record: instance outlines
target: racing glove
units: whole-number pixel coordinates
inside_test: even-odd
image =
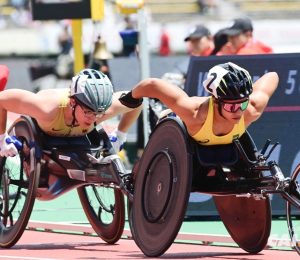
[[[123,146],[127,139],[127,133],[118,130],[116,131],[115,131],[111,134],[109,136],[111,143],[116,153],[117,153],[123,149]]]
[[[132,95],[132,91],[131,91],[126,94],[124,93],[120,96],[119,101],[125,106],[131,108],[136,108],[140,106],[143,102],[143,98],[138,98],[138,99],[133,97]]]
[[[11,137],[6,133],[0,135],[0,156],[3,157],[16,156],[14,155],[18,154],[18,151],[14,143],[13,137]]]

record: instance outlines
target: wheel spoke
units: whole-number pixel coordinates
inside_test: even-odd
[[[122,192],[113,188],[109,187],[105,187],[93,185],[88,185],[78,189],[78,193],[80,198],[81,203],[89,221],[95,231],[102,239],[108,243],[112,244],[118,241],[121,236],[123,232],[125,221],[125,211],[124,198]]]

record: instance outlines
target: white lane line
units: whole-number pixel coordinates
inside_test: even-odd
[[[14,256],[7,255],[7,256],[0,255],[0,258],[11,259],[23,259],[38,260],[59,260],[61,259],[53,258],[46,258],[30,257]]]

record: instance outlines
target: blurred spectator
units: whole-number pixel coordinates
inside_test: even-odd
[[[63,54],[69,54],[69,53],[72,48],[72,37],[70,32],[69,31],[69,27],[68,25],[64,25],[62,31],[59,35],[58,38],[58,42],[60,49],[60,53]]]
[[[58,39],[58,43],[60,48],[60,52],[57,59],[57,63],[55,69],[57,76],[62,79],[66,79],[72,77],[73,73],[73,62],[74,64],[73,58],[71,54],[72,46],[73,46],[72,37],[71,33],[69,31],[69,27],[68,25],[64,25],[61,33],[59,34]]]
[[[197,2],[199,6],[200,12],[201,14],[205,14],[215,12],[218,6],[218,1],[216,0],[197,0]]]
[[[209,29],[203,25],[196,25],[190,30],[189,34],[185,37],[184,41],[187,42],[187,51],[190,56],[209,56],[213,50],[214,49],[214,45],[213,38]],[[181,62],[182,63],[177,64],[174,72],[182,74],[185,79],[186,77],[190,58],[189,56],[188,58]]]
[[[213,51],[214,47],[214,45],[213,38],[209,29],[203,25],[198,25],[194,27],[193,27],[190,32],[188,36],[183,40],[188,43],[188,51],[190,55],[197,56],[209,56],[212,51]]]
[[[230,55],[234,54],[233,48],[230,42],[228,42],[228,40],[227,35],[224,34],[224,30],[226,29],[221,29],[213,36],[214,44],[214,49],[210,55],[218,55],[216,56],[225,55]]]
[[[169,56],[171,52],[170,49],[170,45],[169,41],[170,41],[169,35],[165,29],[163,28],[161,33],[160,40],[160,47],[159,52],[160,56]]]
[[[138,33],[136,29],[133,27],[135,27],[133,21],[128,16],[124,18],[125,24],[126,22],[125,29],[119,33],[122,39],[122,45],[123,43],[122,50],[122,56],[132,56],[136,55],[136,48],[138,41]]]
[[[233,54],[243,55],[260,54],[265,54],[274,53],[271,47],[253,38],[253,28],[252,21],[248,18],[238,18],[233,21],[233,26],[223,29],[223,34],[227,36],[228,40],[231,44],[233,52]]]

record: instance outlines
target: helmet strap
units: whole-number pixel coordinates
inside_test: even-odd
[[[223,115],[222,110],[222,106],[220,101],[217,101],[218,107],[218,111],[220,115],[221,116],[225,119],[226,119]]]
[[[73,120],[72,118],[71,128],[73,128],[74,127],[77,120],[76,121],[75,110],[78,104],[76,102],[75,105],[72,106],[72,114]]]
[[[222,110],[222,106],[220,100],[215,97],[211,97],[213,98],[213,102],[215,105],[215,102],[218,106],[218,111],[219,115],[226,119],[223,115]]]

